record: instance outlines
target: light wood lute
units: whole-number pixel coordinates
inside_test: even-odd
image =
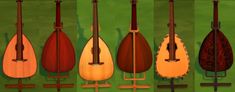
[[[105,43],[99,36],[98,16],[98,9],[97,0],[93,0],[93,23],[92,27],[93,31],[93,35],[90,39],[85,46],[81,55],[80,61],[79,64],[79,73],[82,78],[88,81],[97,81],[106,80],[110,78],[113,74],[114,68],[113,63],[112,56],[109,50],[107,45]]]
[[[182,77],[187,74],[187,73],[189,70],[189,61],[188,57],[187,52],[183,43],[180,38],[176,35],[175,34],[174,14],[174,9],[173,0],[170,0],[170,8],[169,33],[164,39],[164,40],[161,44],[159,48],[158,55],[157,53],[156,60],[156,67],[157,75],[158,73],[161,77],[168,78],[177,78]]]

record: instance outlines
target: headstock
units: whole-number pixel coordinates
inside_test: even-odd
[[[220,0],[213,0],[213,2],[218,2]]]
[[[132,5],[133,4],[136,4],[137,2],[137,0],[131,0]]]
[[[91,2],[96,3],[98,2],[98,0],[94,0]]]
[[[63,1],[61,0],[55,0],[56,3],[61,3]]]
[[[23,2],[23,0],[16,0],[16,2]]]

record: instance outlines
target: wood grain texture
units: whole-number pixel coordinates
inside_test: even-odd
[[[152,61],[152,53],[150,47],[145,39],[142,35],[141,33],[137,32],[135,34],[135,48],[136,66],[136,73],[139,73],[147,71],[150,67],[151,69]],[[130,73],[133,73],[133,40],[133,33],[129,32],[125,38],[124,38],[119,46],[118,51],[117,58],[117,62],[118,66],[122,71]]]
[[[56,35],[56,31],[54,31],[48,39],[46,43],[45,44],[42,54],[42,64],[45,70],[49,72],[67,72],[71,70],[72,70],[75,65],[75,52],[73,46],[71,42],[64,32],[60,31],[59,30],[59,35],[58,42],[59,40],[58,48],[58,52],[56,48],[57,39]],[[57,61],[57,59],[57,53],[59,53],[59,56]],[[57,64],[58,62],[59,66],[58,68]]]
[[[182,43],[180,38],[176,35],[175,36],[175,42],[177,46],[176,53],[175,51],[176,59],[179,59],[179,61],[167,61],[164,59],[169,59],[169,52],[167,48],[169,41],[169,35],[167,35],[164,39],[164,40],[161,44],[159,48],[158,55],[157,53],[156,60],[156,67],[157,75],[158,73],[161,77],[168,78],[177,78],[182,77],[188,73],[189,69],[189,58],[185,47],[183,43]]]
[[[216,30],[213,30],[207,35],[202,44],[200,49],[199,56],[199,63],[202,68],[203,69],[207,71],[214,71],[215,73],[215,63],[218,63],[217,64],[216,71],[224,71],[228,69],[232,66],[233,62],[233,56],[232,49],[227,39],[221,31],[217,30],[217,37],[216,41],[217,43],[218,44],[214,44],[215,37],[214,39],[214,32],[216,32]],[[218,62],[215,62],[215,57],[217,57],[216,60]],[[214,47],[214,45],[216,45],[217,48]],[[215,56],[215,52],[216,54],[217,52],[217,56]],[[216,49],[216,52],[215,51],[214,49]]]
[[[7,46],[6,50],[4,54],[3,61],[3,70],[4,74],[8,76],[8,77],[15,78],[25,78],[33,76],[36,72],[37,68],[37,64],[35,55],[34,50],[31,44],[27,38],[23,34],[23,43],[24,47],[23,54],[23,58],[27,60],[28,61],[15,61],[12,59],[16,59],[16,48],[15,48],[17,40],[17,35],[15,35],[11,40]]]
[[[81,55],[79,65],[79,73],[82,78],[86,80],[93,81],[107,80],[108,79],[112,76],[114,71],[114,67],[113,63],[112,56],[107,46],[103,40],[99,37],[99,41],[100,55],[100,62],[104,64],[101,65],[97,64],[98,65],[94,65],[88,64],[93,62],[93,56],[92,52],[93,44],[93,38],[91,38],[85,46]]]

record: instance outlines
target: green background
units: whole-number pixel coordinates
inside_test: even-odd
[[[213,79],[207,79],[203,78],[204,72],[200,67],[198,63],[198,52],[201,44],[206,35],[211,31],[212,11],[212,0],[175,0],[175,14],[176,32],[184,43],[190,58],[190,71],[183,79],[177,79],[176,84],[187,84],[189,88],[181,89],[176,89],[176,92],[213,92],[213,87],[200,87],[200,83],[205,82],[213,82]],[[30,79],[25,79],[22,83],[32,83],[36,84],[36,89],[24,89],[23,92],[56,92],[56,89],[47,89],[43,88],[43,84],[48,83],[55,83],[55,80],[47,79],[44,70],[41,66],[41,55],[44,44],[47,39],[53,31],[53,29],[55,18],[55,5],[54,0],[23,0],[23,12],[24,32],[31,42],[35,50],[38,64],[38,70],[35,76]],[[104,40],[110,49],[114,63],[115,71],[111,79],[107,80],[113,86],[110,88],[99,88],[100,92],[132,92],[132,89],[119,89],[118,86],[124,84],[131,84],[131,81],[124,81],[122,78],[123,72],[119,70],[116,61],[116,55],[119,44],[129,31],[130,27],[131,9],[130,0],[99,0],[99,13],[100,35]],[[138,25],[141,33],[144,35],[152,49],[154,62],[151,68],[147,73],[147,79],[144,81],[139,81],[138,84],[147,84],[151,85],[151,89],[138,89],[137,92],[170,92],[170,89],[160,89],[155,86],[162,84],[169,84],[169,80],[164,80],[156,75],[155,66],[155,57],[159,46],[165,36],[168,32],[168,28],[167,26],[169,15],[168,0],[138,0]],[[86,89],[79,87],[86,82],[79,76],[77,67],[82,50],[88,40],[92,34],[91,28],[92,20],[92,4],[91,0],[62,0],[62,11],[63,31],[68,35],[72,42],[76,51],[76,64],[74,69],[70,73],[70,78],[62,80],[62,83],[74,83],[76,88],[62,89],[62,92],[94,92],[94,89]],[[11,38],[15,34],[16,30],[15,24],[16,22],[16,4],[15,0],[0,0],[0,7],[0,63],[1,63],[6,46]],[[235,1],[231,0],[219,0],[219,17],[221,24],[221,29],[222,31],[228,39],[234,51],[235,42],[233,38],[233,30],[235,25],[234,20],[235,12],[234,14],[235,5]],[[218,92],[232,92],[235,88],[235,78],[232,77],[235,76],[235,66],[233,65],[227,72],[227,77],[225,78],[219,79],[219,82],[233,82],[232,87],[219,87]],[[17,80],[9,78],[3,74],[1,64],[0,67],[0,92],[17,92],[17,89],[6,89],[3,85],[17,83]]]
[[[23,83],[32,83],[36,84],[36,88],[34,89],[23,89],[23,92],[56,92],[56,89],[44,89],[42,84],[55,83],[57,82],[53,79],[50,79],[46,78],[46,73],[41,64],[41,56],[43,47],[47,39],[54,30],[55,14],[55,4],[54,0],[23,0],[23,24],[24,22],[23,31],[24,33],[28,38],[31,42],[35,52],[37,58],[38,68],[37,72],[31,79],[27,79],[23,80]],[[0,19],[0,45],[1,43],[0,50],[0,63],[2,63],[2,59],[6,46],[10,40],[16,32],[16,25],[15,27],[16,19],[16,0],[1,0],[0,3],[0,12],[1,10]],[[76,21],[76,4],[75,0],[67,0],[63,2],[62,3],[62,12],[63,30],[69,37],[71,40],[74,46],[75,46],[76,42],[76,32],[77,28]],[[15,84],[17,83],[17,79],[13,79],[9,78],[3,74],[2,69],[2,65],[0,65],[0,91],[3,92],[17,92],[17,89],[6,89],[4,85],[7,84]],[[68,79],[62,80],[62,83],[74,83],[76,86],[77,68],[74,68],[70,73],[70,75],[74,75],[75,76],[70,76]],[[72,88],[68,89],[62,89],[62,91],[67,92],[75,92],[77,88]]]
[[[198,57],[199,49],[203,40],[206,36],[211,30],[211,22],[213,19],[213,4],[211,0],[197,0],[195,3],[195,44],[194,42],[195,48],[195,61],[196,59],[195,68],[195,77],[194,81],[195,87],[195,92],[213,92],[213,87],[200,87],[200,83],[204,83],[207,82],[212,83],[213,81],[213,79],[208,78],[204,78],[203,75],[205,75],[203,70],[200,67],[198,63]],[[235,15],[234,11],[235,7],[235,1],[233,0],[219,0],[219,19],[221,23],[221,30],[227,38],[229,41],[232,47],[233,51],[235,50],[234,47],[235,43],[234,38],[234,19]],[[235,91],[235,77],[234,79],[235,73],[235,66],[233,65],[227,72],[227,77],[221,79],[220,78],[218,82],[228,82],[232,83],[232,87],[220,87],[218,88],[218,92],[233,92],[234,89]]]

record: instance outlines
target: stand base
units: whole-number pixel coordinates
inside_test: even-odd
[[[107,87],[111,87],[111,84],[106,83],[102,84],[94,83],[96,84],[84,84],[80,86],[83,88],[91,88],[104,87],[102,88]]]
[[[188,85],[186,84],[176,84],[175,83],[174,88],[187,88]],[[161,88],[171,88],[171,85],[159,85],[156,87]]]
[[[35,88],[35,84],[6,84],[5,87],[8,88],[15,88],[19,89],[28,88]]]
[[[94,81],[96,82],[93,84],[89,84],[87,83],[80,86],[83,88],[95,88],[95,92],[98,92],[98,88],[101,87],[105,88],[104,87],[108,88],[106,87],[111,87],[111,84],[108,84],[107,82],[103,84],[99,84],[98,81]]]
[[[43,87],[46,88],[73,88],[74,86],[74,84],[44,84]]]
[[[22,92],[22,89],[27,88],[35,88],[35,84],[24,84],[22,83],[22,79],[18,79],[18,84],[6,84],[5,87],[8,88],[17,88],[18,90],[18,92]]]
[[[199,85],[203,87],[216,86],[221,86],[228,87],[232,85],[231,83],[216,83],[218,84],[212,83],[202,83]]]
[[[151,87],[148,85],[122,85],[120,86],[119,87],[119,88],[124,89],[132,89],[130,88],[139,89],[137,88],[142,89],[146,89]]]

